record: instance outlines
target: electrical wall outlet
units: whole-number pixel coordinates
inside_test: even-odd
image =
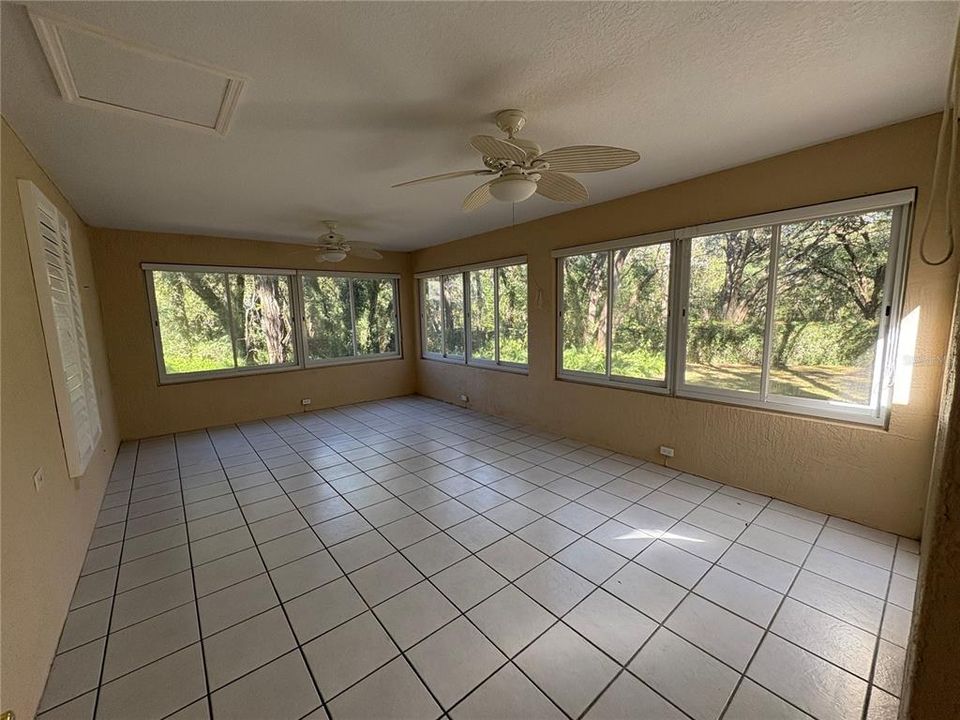
[[[33,476],[33,481],[35,488],[36,492],[40,492],[44,482],[44,476],[42,467],[38,467]]]
[[[659,450],[660,454],[666,457],[673,458],[675,453],[674,448],[666,446],[660,446]]]
[[[460,401],[465,403],[469,402],[469,399],[468,395],[464,394],[459,394],[459,399]]]
[[[307,406],[311,405],[312,401],[310,398],[304,398],[300,401],[302,406]]]

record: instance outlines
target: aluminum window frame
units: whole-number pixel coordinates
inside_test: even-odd
[[[498,260],[417,273],[415,277],[418,284],[417,294],[420,320],[420,353],[422,359],[494,370],[527,374],[529,365],[529,268],[526,256],[517,256]],[[527,267],[527,364],[500,360],[500,317],[499,268],[523,265]],[[470,272],[493,269],[494,287],[494,334],[495,356],[494,360],[473,357],[473,336],[471,316],[472,310],[470,291]],[[464,352],[463,356],[447,354],[445,330],[447,326],[444,279],[459,275],[463,296]],[[438,280],[440,288],[440,301],[441,353],[427,350],[427,332],[426,301],[427,281]]]
[[[400,308],[400,275],[396,273],[341,272],[325,270],[308,270],[289,268],[270,268],[251,266],[229,266],[162,263],[141,263],[141,269],[144,273],[154,344],[154,350],[159,385],[169,385],[207,380],[233,378],[255,375],[297,371],[329,366],[356,364],[403,359]],[[234,358],[234,367],[186,373],[167,373],[165,364],[153,275],[154,271],[210,273],[226,276],[230,274],[263,275],[280,275],[289,278],[291,297],[291,316],[296,362],[290,363],[249,366],[238,366],[236,356],[236,340],[233,336],[232,322],[228,330]],[[310,360],[307,356],[305,306],[302,283],[304,275],[383,280],[391,280],[392,292],[394,333],[396,340],[396,352],[358,355],[330,359]],[[351,333],[356,347],[355,315],[351,311]],[[229,312],[232,318],[232,303],[228,289],[225,287]],[[350,281],[350,299],[353,306],[353,285]]]
[[[689,330],[688,311],[691,282],[691,264],[693,241],[701,237],[726,232],[732,232],[771,227],[770,251],[767,260],[766,294],[768,303],[775,298],[776,277],[774,272],[778,249],[774,243],[774,237],[779,237],[779,225],[759,224],[748,224],[740,227],[708,232],[679,240],[682,250],[680,274],[682,280],[678,301],[678,351],[674,367],[674,376],[671,384],[677,396],[746,405],[767,407],[764,397],[765,382],[769,374],[768,362],[770,351],[770,334],[773,329],[773,307],[765,305],[763,345],[761,364],[761,386],[757,393],[737,391],[685,383],[686,360]]]
[[[495,303],[495,339],[496,361],[492,362],[488,360],[475,360],[473,364],[481,367],[526,373],[529,366],[529,360],[530,344],[529,340],[530,316],[530,288],[529,267],[525,259],[522,263],[502,263],[492,266],[494,273]],[[500,334],[501,320],[500,297],[500,269],[507,267],[512,267],[521,265],[525,267],[527,296],[526,311],[527,316],[526,337],[527,363],[521,363],[501,360],[501,339]]]
[[[675,284],[674,279],[677,273],[677,241],[673,232],[658,232],[590,245],[583,245],[557,251],[553,254],[557,262],[557,353],[556,370],[558,379],[629,389],[637,389],[659,394],[669,394],[671,390],[671,368],[675,350],[673,341],[675,320],[674,299]],[[665,345],[665,369],[663,381],[612,374],[613,313],[615,294],[613,275],[613,255],[618,250],[625,250],[666,244],[670,251],[670,263],[668,271],[668,302],[667,335]],[[584,254],[594,254],[599,252],[606,253],[607,307],[605,353],[605,373],[595,373],[563,368],[564,262],[567,258]]]
[[[297,274],[298,285],[300,338],[303,347],[304,367],[309,368],[371,362],[402,358],[402,345],[400,331],[399,286],[400,276],[396,274],[300,270]],[[317,277],[330,277],[347,279],[350,311],[352,355],[329,358],[310,358],[307,351],[308,339],[306,321],[306,301],[302,282],[306,276]],[[354,283],[355,279],[376,280],[391,280],[394,334],[397,346],[395,351],[384,353],[358,353]]]
[[[885,428],[889,427],[899,331],[904,299],[908,261],[908,245],[916,201],[916,187],[813,205],[621,239],[560,249],[551,253],[556,263],[557,297],[555,374],[557,379],[646,392],[831,420],[837,420]],[[868,405],[778,395],[769,391],[771,355],[775,338],[775,323],[781,226],[795,222],[866,213],[880,210],[892,210],[892,217],[883,294],[884,308],[878,327],[870,401]],[[612,284],[612,254],[614,250],[671,242],[671,270],[669,298],[666,383],[653,383],[639,379],[625,379],[610,375],[614,291],[608,284],[607,374],[601,374],[563,369],[563,260],[568,256],[608,251],[608,283]],[[689,319],[690,265],[693,239],[707,235],[744,230],[769,226],[772,230],[768,266],[760,392],[753,395],[731,390],[694,385],[684,382]]]

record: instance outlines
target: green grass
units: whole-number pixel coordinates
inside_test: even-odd
[[[612,375],[625,377],[647,379],[663,379],[665,375],[665,364],[663,356],[642,350],[627,352],[614,349],[611,365]],[[569,370],[605,374],[605,352],[595,348],[567,348],[563,350],[563,368]]]
[[[863,403],[869,401],[870,385],[870,369],[853,366],[832,366],[813,365],[772,369],[769,381],[769,394],[832,401]],[[712,388],[755,393],[760,389],[761,371],[759,367],[746,365],[687,363],[685,383]],[[612,375],[645,379],[661,379],[666,375],[663,356],[639,350],[631,353],[615,352],[612,363]],[[598,374],[605,374],[604,351],[593,348],[567,348],[563,350],[563,369]]]
[[[175,348],[169,349],[165,344],[164,349],[164,361],[167,374],[177,374],[229,369],[234,367],[233,355],[228,342],[224,348],[222,343],[210,342],[212,343],[197,343],[192,352],[188,349]]]
[[[789,368],[772,368],[769,382],[769,393],[783,396],[857,403],[865,403],[869,400],[870,388],[870,371],[857,367],[813,366],[801,366]],[[686,369],[686,380],[688,384],[733,390],[757,392],[760,386],[760,368],[753,366],[714,366],[702,364],[687,364]]]

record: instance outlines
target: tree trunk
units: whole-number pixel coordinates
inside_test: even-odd
[[[593,344],[598,347],[605,347],[606,321],[606,307],[609,303],[602,303],[602,296],[606,291],[606,253],[601,253],[592,257],[586,279],[588,300],[586,317],[594,321],[594,325],[592,329],[585,323],[583,329],[583,345]]]
[[[376,322],[376,314],[377,306],[380,290],[380,283],[377,281],[373,281],[367,284],[370,289],[369,301],[367,310],[368,324],[368,352],[379,352],[383,344]]]
[[[284,319],[278,299],[279,291],[279,280],[276,276],[260,275],[255,275],[255,291],[258,301],[261,326],[264,333],[268,362],[272,364],[283,364],[286,360],[284,342]]]
[[[225,328],[231,327],[227,305],[225,300],[225,296],[219,293],[204,282],[204,276],[196,273],[182,273],[181,275],[191,289],[204,303],[210,310],[216,314],[221,324]]]

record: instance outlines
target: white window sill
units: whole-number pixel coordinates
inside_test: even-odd
[[[402,354],[391,354],[387,355],[365,356],[328,360],[330,361],[311,361],[305,364],[281,366],[256,367],[243,370],[212,371],[162,376],[158,383],[162,386],[182,384],[209,380],[232,379],[256,375],[315,370],[321,368],[389,361],[402,360]]]
[[[516,374],[525,376],[529,375],[528,366],[515,364],[498,364],[494,362],[486,361],[477,361],[467,362],[462,358],[452,358],[440,356],[428,355],[421,355],[421,360],[441,363],[475,369],[488,370]]]

